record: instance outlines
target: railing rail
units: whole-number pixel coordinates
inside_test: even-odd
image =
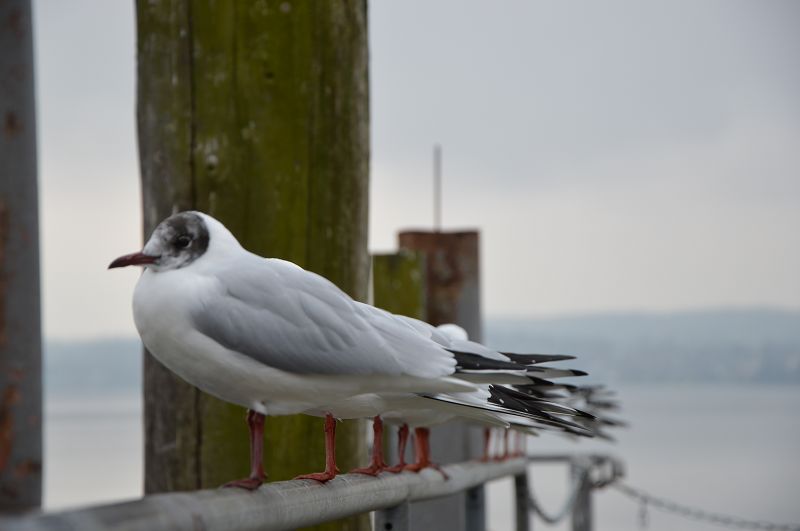
[[[401,506],[406,503],[435,498],[456,493],[495,479],[525,473],[527,462],[523,457],[504,461],[486,463],[470,462],[444,466],[443,471],[450,477],[446,481],[442,474],[434,470],[425,470],[418,474],[405,473],[397,475],[384,474],[377,478],[354,474],[341,475],[324,485],[308,480],[270,483],[253,492],[231,489],[220,489],[152,495],[133,501],[54,513],[5,519],[0,519],[0,528],[4,531],[50,531],[54,530],[97,531],[101,530],[148,531],[170,530],[179,531],[277,531],[312,525],[355,514]]]
[[[564,462],[572,465],[574,489],[580,492],[562,513],[572,513],[573,529],[591,530],[591,512],[588,497],[593,488],[608,484],[621,474],[621,467],[616,460],[604,456],[588,455],[552,455],[484,462],[467,462],[444,466],[442,470],[448,477],[430,468],[418,474],[405,473],[397,475],[384,474],[377,478],[354,474],[341,475],[324,485],[308,480],[269,483],[252,492],[235,489],[220,489],[151,495],[132,501],[45,514],[36,514],[0,519],[0,528],[4,531],[167,531],[278,531],[313,525],[364,512],[376,511],[375,530],[402,531],[408,528],[408,504],[454,494],[502,477],[514,477],[517,503],[516,526],[519,531],[528,531],[530,512],[537,510],[527,479],[527,467],[532,462]]]

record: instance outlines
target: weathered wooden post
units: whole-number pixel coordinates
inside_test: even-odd
[[[426,291],[425,258],[423,253],[402,251],[394,254],[378,254],[373,256],[372,276],[373,280],[373,305],[394,313],[426,321]],[[403,531],[410,529],[409,514],[409,503],[375,513],[375,530],[391,529],[395,531]],[[396,430],[386,430],[384,444],[389,463],[394,464],[398,448]],[[406,452],[410,452],[410,445]]]
[[[395,254],[378,254],[373,256],[373,304],[378,307],[394,313],[422,320],[426,320],[426,294],[425,257],[423,253],[403,251]]]
[[[37,174],[33,39],[30,0],[8,0],[0,3],[0,136],[0,511],[19,511],[38,507],[41,503],[42,483],[42,429],[41,345]]]
[[[159,2],[137,1],[138,117],[145,234],[172,212],[193,208],[203,210],[223,221],[247,248],[262,255],[285,258],[328,277],[356,298],[365,299],[367,284],[367,224],[369,131],[367,25],[365,0],[330,2],[272,0],[248,3],[189,0]],[[145,361],[145,491],[152,492],[216,486],[247,471],[248,453],[244,410],[212,399],[178,380],[147,355]],[[302,416],[267,419],[265,465],[273,481],[323,467],[322,421]],[[343,471],[366,457],[362,422],[346,422],[337,431],[337,448]],[[356,517],[325,529],[368,529],[368,518]]]
[[[480,341],[482,336],[480,301],[479,252],[479,235],[477,231],[442,232],[405,231],[399,234],[399,245],[401,249],[422,252],[426,258],[425,278],[426,286],[426,320],[432,324],[454,323],[463,327],[472,339]],[[409,517],[411,529],[431,529],[460,531],[465,529],[477,531],[485,528],[484,490],[481,486],[469,490],[465,493],[443,499],[414,504],[411,508]],[[431,429],[431,447],[434,460],[444,463],[457,462],[480,456],[482,442],[481,429],[459,424],[450,423]]]

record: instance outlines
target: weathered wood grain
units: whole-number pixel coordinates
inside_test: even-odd
[[[248,249],[261,255],[285,258],[328,277],[356,298],[365,299],[367,275],[367,218],[369,141],[367,27],[366,3],[362,0],[333,2],[295,1],[193,1],[153,2],[137,1],[138,114],[145,234],[172,212],[193,208],[207,212],[224,222]],[[244,411],[201,393],[176,379],[148,355],[145,363],[146,409],[146,493],[211,487],[246,473],[248,453]],[[269,418],[266,429],[265,469],[275,481],[323,467],[322,421],[305,417]],[[362,422],[346,422],[337,430],[340,467],[346,470],[365,458]],[[361,517],[329,529],[362,529],[368,523]]]

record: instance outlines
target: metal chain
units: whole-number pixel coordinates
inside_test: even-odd
[[[554,514],[545,512],[535,497],[532,482],[529,485],[529,499],[528,501],[530,509],[545,522],[551,524],[556,524],[566,516],[571,513],[576,500],[578,492],[581,486],[581,482],[573,480],[571,490],[560,511]]]
[[[794,524],[779,524],[770,522],[750,520],[733,516],[716,513],[676,503],[666,499],[653,496],[641,490],[619,483],[614,483],[610,486],[640,503],[640,522],[645,526],[647,521],[646,512],[647,507],[654,507],[675,514],[696,520],[700,520],[724,526],[745,529],[776,531],[800,531],[800,525]]]

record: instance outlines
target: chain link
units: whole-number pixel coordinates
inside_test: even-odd
[[[528,501],[529,507],[537,516],[545,522],[551,524],[557,524],[572,512],[575,503],[577,499],[578,492],[581,486],[581,482],[573,480],[571,490],[562,507],[557,513],[549,513],[544,510],[538,501],[535,495],[532,482],[529,485],[529,497]]]
[[[771,531],[800,531],[800,525],[794,524],[779,524],[770,522],[750,520],[733,516],[707,511],[673,502],[664,498],[655,497],[639,489],[618,482],[609,485],[617,490],[640,503],[640,523],[644,528],[647,523],[647,507],[654,507],[678,515],[697,520],[704,521],[731,528],[749,529]]]

